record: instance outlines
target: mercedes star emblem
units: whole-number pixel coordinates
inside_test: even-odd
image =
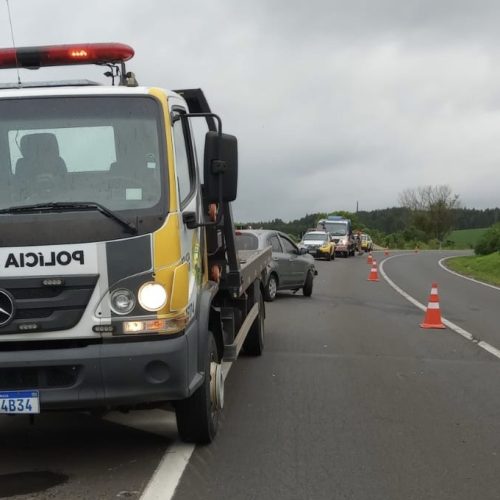
[[[11,295],[6,291],[0,289],[0,328],[7,325],[13,320],[15,313],[15,307],[13,299]]]

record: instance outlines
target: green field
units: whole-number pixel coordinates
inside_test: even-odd
[[[456,230],[451,232],[447,239],[449,241],[453,241],[455,248],[473,248],[481,237],[489,228],[478,228],[474,229]]]
[[[496,252],[492,254],[484,256],[470,256],[453,258],[446,260],[446,266],[452,270],[461,274],[495,285],[500,285],[500,252]]]

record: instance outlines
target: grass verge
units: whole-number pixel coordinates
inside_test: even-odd
[[[455,244],[455,248],[473,248],[477,244],[479,240],[488,229],[489,228],[479,228],[477,229],[455,230],[451,232],[447,239]]]
[[[475,256],[455,257],[447,260],[445,265],[452,270],[461,274],[495,285],[500,286],[500,252],[496,252],[492,254],[484,256]]]

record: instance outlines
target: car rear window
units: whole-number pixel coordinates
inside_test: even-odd
[[[258,249],[258,239],[255,235],[246,233],[236,233],[236,246],[237,250],[254,250]]]

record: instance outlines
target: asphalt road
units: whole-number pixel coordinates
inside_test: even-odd
[[[226,406],[219,435],[211,446],[196,448],[177,487],[174,500],[211,499],[329,500],[334,499],[499,499],[500,490],[500,360],[449,330],[423,330],[419,326],[424,314],[384,282],[369,282],[366,257],[359,257],[316,263],[319,271],[312,298],[283,292],[267,309],[266,353],[260,358],[242,357],[233,367],[226,382]],[[161,412],[144,412],[103,420],[85,415],[49,415],[38,418],[32,427],[27,419],[0,417],[0,499],[139,498],[164,453],[176,438],[175,425]],[[383,267],[390,278],[419,301],[426,304],[433,280],[438,282],[443,316],[500,349],[500,291],[479,286],[445,272],[436,263],[448,253],[424,252],[387,259]]]
[[[227,385],[227,409],[220,435],[213,445],[195,451],[178,487],[174,500],[230,498],[234,500],[267,499],[371,499],[499,499],[500,480],[500,361],[449,330],[422,330],[419,325],[424,315],[384,282],[367,282],[368,268],[364,256],[331,262],[317,262],[320,273],[312,299],[283,293],[268,309],[266,354],[260,359],[242,358],[234,367]],[[458,321],[472,293],[463,293],[463,308],[458,303],[459,290],[470,283],[456,282],[436,265],[438,253],[421,253],[388,260],[385,267],[388,275],[394,273],[401,287],[420,294],[418,298],[425,303],[433,281],[442,281],[441,298]],[[483,317],[499,314],[496,306],[477,318],[478,329]],[[487,295],[498,305],[499,291],[488,289]],[[448,287],[454,292],[452,301],[446,296]],[[466,325],[473,331],[476,324]]]

